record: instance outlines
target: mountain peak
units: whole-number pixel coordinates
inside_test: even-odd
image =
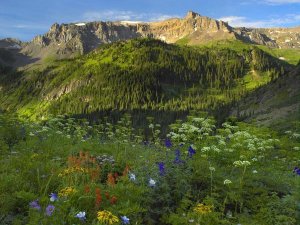
[[[201,16],[201,15],[195,12],[190,10],[190,12],[189,10],[185,18],[187,19],[192,18],[196,18],[197,16]]]

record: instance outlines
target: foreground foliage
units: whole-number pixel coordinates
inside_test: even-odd
[[[246,123],[239,123],[232,119],[217,128],[214,119],[206,116],[189,116],[186,121],[178,121],[170,126],[170,131],[166,138],[160,139],[160,126],[150,118],[147,136],[142,135],[131,127],[130,117],[124,117],[116,126],[109,123],[91,124],[86,121],[63,117],[59,117],[37,124],[22,122],[1,114],[0,119],[1,176],[0,181],[0,224],[179,224],[286,224],[291,225],[300,223],[300,197],[299,193],[300,183],[300,157],[299,130],[288,131],[283,135],[279,135],[266,128],[258,128]]]

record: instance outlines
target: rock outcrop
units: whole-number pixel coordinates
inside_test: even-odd
[[[213,40],[236,39],[251,43],[269,46],[275,48],[300,48],[300,27],[296,28],[280,28],[264,29],[242,28],[234,28],[230,26],[225,22],[206,17],[191,11],[183,18],[174,18],[158,22],[151,22],[147,23],[141,22],[119,21],[113,22],[98,22],[78,23],[62,24],[54,23],[46,34],[37,36],[29,43],[9,44],[9,46],[13,46],[21,48],[21,53],[36,59],[43,59],[48,57],[63,58],[67,58],[76,55],[86,53],[96,48],[101,44],[141,37],[150,37],[162,40],[168,43],[174,43],[181,40],[184,44],[193,45],[202,44]],[[0,40],[0,49],[2,45],[3,41]]]

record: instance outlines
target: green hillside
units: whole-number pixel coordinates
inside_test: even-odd
[[[26,71],[5,73],[1,73],[0,106],[4,111],[16,111],[19,115],[33,118],[45,118],[52,114],[65,114],[80,115],[113,110],[135,110],[170,111],[182,112],[191,110],[216,109],[238,100],[248,92],[273,80],[291,70],[294,66],[276,58],[257,47],[249,45],[245,48],[227,48],[213,45],[199,48],[174,45],[170,45],[154,39],[136,39],[102,46],[89,54],[72,59],[57,61],[48,64],[46,68],[37,68]]]

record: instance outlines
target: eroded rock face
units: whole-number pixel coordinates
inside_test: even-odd
[[[114,22],[98,22],[62,24],[60,25],[56,23],[52,25],[50,29],[46,34],[35,37],[31,42],[27,43],[23,50],[24,53],[37,57],[43,58],[51,55],[55,55],[59,57],[67,57],[76,53],[85,53],[94,49],[104,43],[109,43],[121,40],[125,40],[140,37],[151,37],[163,40],[169,43],[173,43],[184,37],[191,37],[191,44],[196,44],[193,42],[202,42],[214,39],[234,38],[233,30],[227,23],[202,16],[193,12],[188,12],[185,18],[180,19],[178,18],[171,19],[159,22],[142,23],[135,23],[122,21]]]
[[[247,41],[258,44],[265,45],[272,47],[281,48],[289,48],[300,49],[300,27],[297,27],[293,28],[235,28],[235,31],[238,36],[236,37],[242,40]]]
[[[206,17],[191,11],[183,18],[175,18],[157,22],[148,22],[150,23],[122,21],[112,22],[100,22],[78,23],[62,24],[54,23],[46,34],[37,36],[30,42],[22,44],[22,53],[32,57],[42,59],[47,57],[64,58],[70,57],[74,55],[86,53],[96,48],[103,43],[109,43],[121,40],[126,40],[141,37],[150,37],[162,40],[168,43],[174,43],[183,38],[186,44],[191,45],[200,44],[214,40],[234,39],[238,39],[246,42],[264,45],[276,48],[300,48],[300,27],[296,28],[279,28],[265,29],[243,28],[234,28],[230,26],[225,22]]]

